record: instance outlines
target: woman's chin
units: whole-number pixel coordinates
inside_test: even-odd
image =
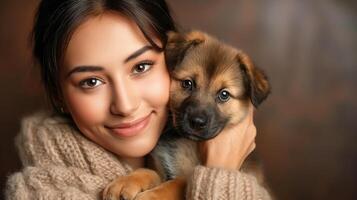
[[[136,141],[132,143],[125,145],[125,148],[123,148],[117,149],[119,150],[115,152],[118,156],[123,157],[127,157],[136,158],[143,157],[147,155],[154,149],[157,142],[157,140],[149,140],[151,141],[146,140],[145,142]]]

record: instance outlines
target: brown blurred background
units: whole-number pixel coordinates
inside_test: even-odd
[[[235,46],[245,50],[253,59],[257,65],[264,69],[270,78],[273,89],[271,96],[258,110],[255,121],[258,129],[257,150],[265,165],[266,177],[274,195],[279,199],[357,199],[357,150],[356,146],[357,130],[357,78],[357,2],[350,0],[208,0],[169,0],[174,15],[183,27],[206,31]],[[1,131],[0,148],[0,186],[3,191],[6,177],[21,168],[12,140],[19,130],[20,119],[25,115],[45,106],[45,102],[36,69],[34,69],[28,40],[34,13],[39,0],[0,0],[0,118]]]

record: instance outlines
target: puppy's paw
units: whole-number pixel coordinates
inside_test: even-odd
[[[121,176],[112,181],[103,191],[103,200],[134,200],[138,193],[154,187],[161,183],[160,178],[157,173],[151,170],[145,169],[137,169],[127,176]]]
[[[167,200],[165,199],[174,200],[180,200],[185,199],[185,197],[186,179],[182,178],[175,178],[175,179],[168,181],[165,182],[152,189],[139,193],[135,199],[136,200],[158,200],[162,199]]]
[[[113,181],[104,189],[103,194],[103,200],[130,200],[134,199],[137,194],[142,191],[143,191],[143,188],[134,180],[132,180],[132,177],[128,176],[123,176],[117,178]]]
[[[163,195],[157,190],[153,189],[151,190],[147,190],[138,194],[135,199],[136,200],[154,200],[167,199],[161,196]]]

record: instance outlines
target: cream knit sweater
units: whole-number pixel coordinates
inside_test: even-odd
[[[116,156],[87,139],[79,133],[69,121],[57,116],[53,116],[43,113],[38,113],[23,120],[20,133],[16,138],[16,144],[24,167],[22,171],[14,174],[9,177],[5,194],[7,199],[12,200],[26,200],[37,199],[44,200],[61,199],[70,200],[68,199],[89,200],[100,199],[103,188],[112,180],[117,176],[126,175],[132,170],[130,166],[118,160]],[[229,171],[221,169],[209,168],[202,166],[197,166],[189,183],[187,190],[187,199],[201,200],[210,200],[267,199],[271,198],[265,189],[259,185],[253,176],[237,171]]]

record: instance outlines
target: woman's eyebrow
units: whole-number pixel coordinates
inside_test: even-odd
[[[139,56],[145,52],[154,48],[151,46],[147,46],[149,45],[145,46],[137,50],[125,59],[124,63],[126,63],[135,58]]]
[[[102,71],[104,70],[103,67],[97,66],[83,65],[85,66],[77,66],[70,71],[67,75],[67,77],[68,77],[74,73],[83,72],[89,72]],[[124,62],[125,63],[126,63],[135,58],[139,56],[149,50],[153,49],[153,47],[147,45],[137,50],[126,58]]]
[[[74,73],[83,72],[89,72],[102,71],[104,70],[103,67],[97,66],[90,66],[84,65],[86,66],[77,66],[70,71],[67,75],[66,77],[68,78],[68,77]]]

